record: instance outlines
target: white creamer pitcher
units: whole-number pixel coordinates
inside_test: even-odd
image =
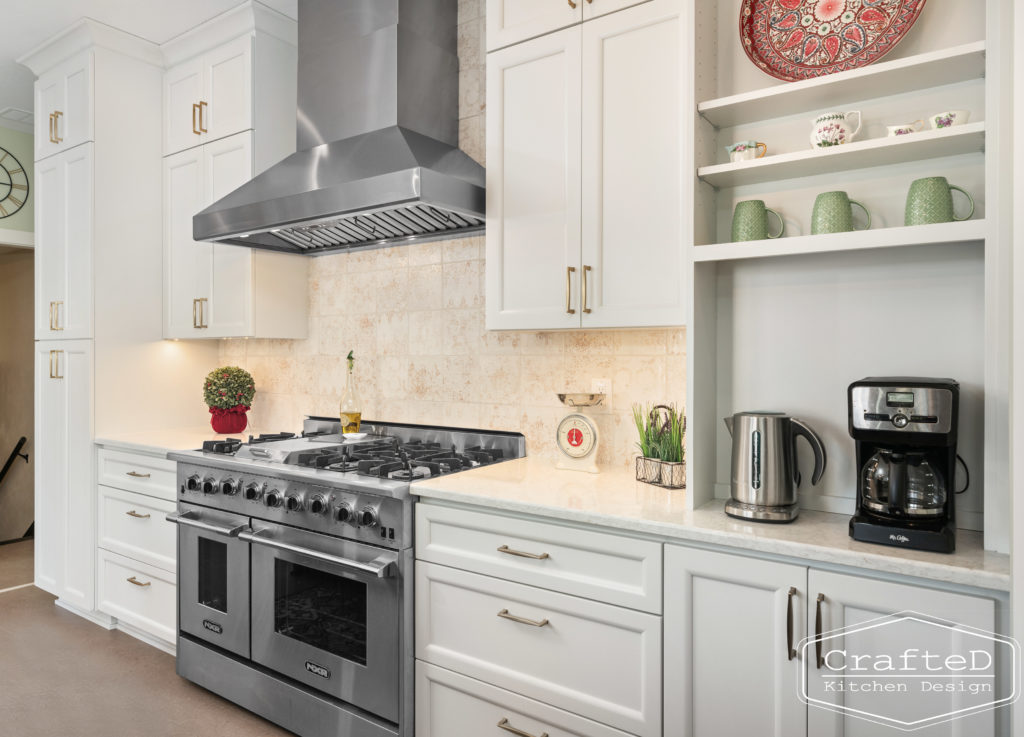
[[[851,111],[846,113],[836,112],[823,113],[813,119],[810,140],[811,146],[815,148],[829,147],[851,142],[860,130],[861,126],[861,111]],[[852,129],[848,121],[852,116],[856,116],[856,127]]]

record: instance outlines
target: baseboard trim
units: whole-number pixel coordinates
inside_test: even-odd
[[[114,618],[100,612],[83,610],[58,598],[55,602],[56,605],[68,611],[92,622],[108,630],[113,630],[117,628],[117,622]]]
[[[134,638],[139,640],[144,643],[173,656],[177,655],[177,649],[175,643],[169,643],[138,628],[115,619],[115,628]]]

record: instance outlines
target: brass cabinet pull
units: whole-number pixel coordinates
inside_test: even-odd
[[[59,128],[59,121],[63,114],[61,111],[55,111],[53,115],[53,121],[54,143],[60,143],[64,140],[60,137]]]
[[[207,321],[206,309],[208,301],[208,298],[199,298],[199,328],[205,329],[209,328]]]
[[[51,331],[54,330],[54,302],[51,301],[49,304],[49,328]]]
[[[818,593],[816,600],[815,631],[816,643],[815,641],[816,661],[816,665],[819,671],[824,663],[822,656],[822,643],[821,639],[822,629],[822,603],[825,598],[824,594]]]
[[[54,133],[54,115],[52,112],[49,116],[49,139],[51,143],[57,143]]]
[[[574,9],[577,7],[577,3],[572,0],[568,0],[568,3],[571,8]]]
[[[133,470],[133,471],[126,472],[129,476],[137,478],[150,478],[152,474],[146,473],[139,473]]]
[[[55,378],[54,371],[54,357],[55,351],[50,349],[49,354],[49,378]]]
[[[588,275],[592,270],[592,266],[584,265],[581,279],[582,285],[582,312],[588,314],[592,312],[592,311],[588,305],[588,290],[587,285],[588,279]]]
[[[497,548],[497,552],[520,557],[541,560],[547,559],[550,557],[548,553],[537,554],[515,550],[510,548],[506,545],[503,545]]]
[[[572,266],[567,266],[566,277],[566,310],[567,314],[575,314],[576,310],[571,307],[571,281],[572,275],[576,270],[576,268]]]
[[[793,599],[797,592],[796,588],[790,587],[788,591],[787,602],[787,659],[791,661],[796,656],[796,652],[793,648]]]
[[[549,620],[545,618],[539,621],[529,619],[510,614],[507,608],[497,612],[497,616],[502,618],[540,628],[549,625]]]
[[[65,329],[61,326],[60,309],[64,302],[62,301],[56,301],[52,303],[53,305],[53,324],[52,329],[55,331],[62,331]]]
[[[203,101],[200,101],[199,106],[199,130],[203,133],[207,133],[208,131],[204,124],[205,110],[207,106],[207,102]]]
[[[519,737],[535,737],[532,734],[514,727],[510,724],[508,718],[502,718],[497,724],[498,727],[502,729],[518,736]],[[544,732],[538,737],[548,737],[548,733]]]
[[[149,514],[139,514],[136,510],[131,510],[127,512],[126,511],[126,515],[134,518],[141,519],[148,519],[152,516]]]
[[[199,112],[199,104],[192,104],[192,112],[193,132],[197,135],[201,135],[202,131],[198,128],[197,119],[197,115]]]
[[[50,368],[50,378],[59,380],[65,378],[60,372],[60,355],[65,352],[62,350],[51,350],[50,353],[51,357]]]
[[[151,582],[143,582],[138,580],[134,575],[126,579],[126,581],[136,586],[143,587],[147,587],[151,586]]]

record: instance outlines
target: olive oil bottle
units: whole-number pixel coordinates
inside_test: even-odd
[[[342,395],[339,412],[343,433],[358,433],[361,421],[361,402],[354,378],[354,352],[350,351],[346,359],[348,366],[345,389]]]

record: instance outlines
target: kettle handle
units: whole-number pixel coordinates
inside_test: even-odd
[[[794,456],[795,454],[795,443],[797,435],[805,438],[813,451],[815,459],[814,466],[814,470],[812,475],[811,484],[816,485],[820,480],[825,470],[827,462],[827,456],[823,442],[817,434],[807,425],[796,418],[792,418],[794,445]]]

